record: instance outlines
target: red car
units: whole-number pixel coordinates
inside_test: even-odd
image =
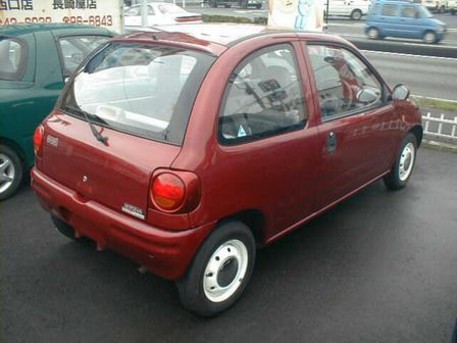
[[[175,280],[184,306],[195,313],[208,317],[225,310],[239,298],[249,281],[253,270],[256,248],[267,245],[382,177],[388,189],[401,189],[411,177],[422,135],[421,119],[418,108],[403,85],[390,89],[378,73],[355,47],[342,38],[321,34],[267,31],[235,39],[224,37],[223,45],[207,29],[204,40],[196,35],[168,32],[140,32],[112,39],[83,64],[69,81],[54,110],[34,133],[36,165],[32,172],[32,185],[42,205],[51,215],[54,224],[61,233],[72,238],[89,237],[101,248],[111,248],[133,259],[146,269],[164,278]]]

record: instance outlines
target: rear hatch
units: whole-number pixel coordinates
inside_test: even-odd
[[[147,212],[150,179],[153,171],[160,167],[169,167],[180,151],[180,147],[150,140],[105,128],[102,132],[107,139],[106,145],[97,141],[90,130],[88,123],[80,119],[56,111],[46,120],[42,158],[38,168],[48,176],[78,193],[81,201],[95,201],[116,210],[123,210],[142,218]]]
[[[117,210],[121,209],[141,218],[147,213],[149,186],[152,173],[156,168],[168,168],[180,152],[192,106],[201,83],[214,59],[211,55],[179,48],[152,44],[121,42],[117,41],[106,45],[79,69],[66,88],[53,113],[45,122],[45,132],[42,156],[36,166],[47,175],[78,193],[82,201],[93,200]]]

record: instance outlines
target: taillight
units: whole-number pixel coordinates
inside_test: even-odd
[[[182,204],[185,198],[186,192],[185,186],[183,181],[177,176],[173,174],[169,173],[164,173],[157,176],[154,180],[152,186],[152,197],[155,204],[158,208],[168,211],[172,211],[178,209]]]
[[[42,153],[43,142],[44,136],[44,127],[41,125],[39,125],[35,130],[33,138],[34,148],[35,155],[38,157],[41,157]]]
[[[185,212],[190,211],[196,207],[200,199],[199,183],[198,178],[194,173],[181,171],[169,171],[161,170],[155,172],[152,181],[150,198],[154,207],[161,211],[170,213]]]

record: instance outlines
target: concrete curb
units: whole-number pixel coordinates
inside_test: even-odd
[[[447,152],[457,153],[457,145],[455,145],[447,143],[424,139],[421,145],[422,147],[427,149],[440,151]]]

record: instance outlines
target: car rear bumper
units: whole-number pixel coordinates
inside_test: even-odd
[[[132,259],[155,274],[166,279],[177,280],[183,277],[193,257],[203,241],[214,227],[215,223],[206,224],[199,227],[183,231],[169,231],[150,226],[148,223],[118,212],[97,202],[81,198],[79,194],[45,175],[34,167],[31,172],[31,184],[39,199],[41,206],[48,211],[73,227],[77,236],[85,236],[95,241],[99,249],[110,248]]]

